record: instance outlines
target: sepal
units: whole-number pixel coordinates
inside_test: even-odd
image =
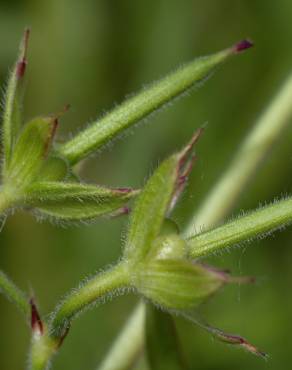
[[[6,171],[4,183],[8,182],[13,185],[14,188],[23,189],[34,181],[37,177],[48,156],[55,133],[57,124],[56,118],[50,117],[40,117],[33,120],[26,125],[22,131],[14,148],[10,164]]]
[[[25,202],[27,206],[32,207],[44,215],[66,221],[76,221],[89,220],[107,214],[113,213],[120,209],[127,202],[137,194],[137,190],[127,189],[112,189],[99,186],[76,183],[64,182],[57,182],[36,182],[27,188]]]
[[[185,312],[184,316],[185,318],[209,333],[216,339],[220,341],[243,349],[255,355],[264,359],[268,359],[268,354],[264,352],[251,343],[246,339],[240,335],[228,333],[216,327],[214,327],[207,323],[195,313],[187,314]]]
[[[2,138],[4,159],[3,170],[9,165],[14,146],[18,136],[22,122],[22,109],[23,87],[23,79],[25,74],[27,62],[27,53],[30,30],[26,29],[22,40],[20,44],[18,58],[12,71],[9,78],[5,95],[4,105],[3,120],[2,129],[3,127]]]
[[[193,161],[192,151],[195,144],[202,133],[202,129],[199,129],[188,144],[182,151],[171,156],[164,161],[156,170],[147,182],[145,186],[135,203],[131,217],[124,255],[130,262],[135,263],[144,260],[151,249],[154,241],[159,234],[163,225],[164,220],[169,214],[176,203],[180,194],[184,187]]]

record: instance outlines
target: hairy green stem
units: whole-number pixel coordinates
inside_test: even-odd
[[[0,293],[2,293],[6,296],[8,300],[15,304],[22,313],[27,317],[29,317],[30,312],[30,308],[29,301],[26,295],[10,280],[6,274],[1,271],[0,272]]]
[[[225,248],[245,242],[272,232],[292,222],[292,197],[287,198],[264,207],[240,217],[212,230],[201,233],[192,237],[188,238],[189,254],[191,258],[195,258],[207,255],[211,253],[219,251]]]
[[[55,354],[58,348],[56,341],[47,334],[33,333],[32,339],[29,359],[28,366],[28,370],[46,370],[50,368],[51,359]]]
[[[53,336],[62,336],[67,329],[69,328],[71,323],[75,316],[91,305],[106,297],[108,294],[112,294],[119,289],[121,289],[129,285],[129,277],[127,265],[122,262],[117,265],[104,272],[98,274],[84,283],[79,287],[75,289],[63,300],[54,313],[50,328]]]
[[[274,144],[278,139],[287,125],[292,123],[292,74],[287,80],[277,95],[272,103],[246,138],[227,170],[203,203],[198,212],[196,212],[185,231],[185,235],[192,235],[199,232],[202,227],[207,228],[214,226],[224,217],[229,214],[246,185],[252,178],[259,166],[264,160]]]
[[[233,48],[230,48],[209,57],[199,58],[183,66],[159,81],[155,82],[136,95],[130,98],[106,115],[100,120],[92,124],[86,129],[82,131],[73,138],[59,148],[60,154],[68,160],[72,164],[76,163],[87,156],[110,140],[119,133],[158,109],[173,99],[186,91],[196,83],[207,77],[214,69],[217,66],[237,51]]]
[[[61,302],[52,315],[51,321],[43,334],[37,333],[33,334],[30,356],[29,370],[44,370],[48,369],[52,358],[59,348],[71,325],[73,319],[83,311],[95,303],[105,299],[108,295],[113,294],[119,290],[129,286],[129,277],[127,263],[121,262],[114,267],[107,270],[96,275],[84,283],[79,287],[75,289]]]
[[[132,314],[130,318],[130,322],[128,322],[112,346],[108,355],[101,364],[98,368],[98,370],[121,370],[130,368],[134,363],[143,347],[144,341],[144,329],[145,307],[144,303],[140,302],[135,309]]]

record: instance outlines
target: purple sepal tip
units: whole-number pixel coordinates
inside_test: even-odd
[[[233,47],[235,48],[233,48],[236,53],[239,53],[250,48],[254,46],[253,42],[249,40],[245,39],[246,40],[243,40],[238,43]]]

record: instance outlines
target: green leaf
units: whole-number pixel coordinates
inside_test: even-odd
[[[161,370],[165,369],[170,370],[185,370],[186,368],[183,361],[179,343],[173,318],[170,314],[163,312],[152,305],[148,303],[146,313],[146,351],[148,363],[150,370]]]
[[[5,100],[3,116],[3,130],[2,134],[4,158],[4,169],[10,163],[13,147],[16,141],[22,121],[21,117],[23,88],[23,79],[27,62],[26,58],[29,35],[29,29],[25,30],[23,39],[20,46],[18,59],[13,69],[8,82],[5,96]]]
[[[33,120],[25,126],[14,148],[13,153],[9,167],[7,169],[5,176],[5,182],[8,181],[15,188],[23,189],[33,181],[34,181],[37,176],[47,157],[56,127],[57,121],[55,118],[49,117],[41,117]]]
[[[238,44],[233,47],[209,56],[196,59],[180,67],[176,70],[160,80],[153,83],[136,95],[130,98],[106,115],[100,120],[93,123],[87,128],[59,148],[62,157],[66,157],[71,164],[75,164],[111,140],[125,130],[150,114],[158,110],[163,106],[175,98],[179,96],[208,77],[219,65],[231,56],[253,45],[249,42],[245,41]]]
[[[75,221],[91,219],[101,215],[110,214],[118,210],[122,207],[138,192],[130,189],[111,189],[99,186],[74,183],[50,182],[38,182],[32,184],[26,191],[26,196],[25,201],[26,205],[37,209],[43,214],[63,220]]]
[[[209,296],[213,294],[227,282],[228,278],[225,274],[199,264],[193,263],[185,260],[171,259],[162,259],[160,260],[155,260],[150,263],[138,265],[135,274],[133,278],[134,284],[140,293],[165,309],[176,310],[191,310],[206,300]]]
[[[124,253],[126,258],[135,263],[145,257],[151,249],[152,244],[160,233],[165,218],[173,206],[186,181],[187,175],[190,169],[190,165],[193,160],[189,158],[193,147],[203,130],[199,129],[195,134],[189,144],[180,152],[171,156],[163,162],[156,170],[147,182],[143,190],[136,200],[133,211],[131,216],[129,229]]]

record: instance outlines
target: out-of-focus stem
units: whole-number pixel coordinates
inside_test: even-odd
[[[287,125],[292,122],[292,73],[277,95],[272,103],[259,120],[258,122],[248,135],[230,165],[201,206],[190,221],[188,226],[185,231],[185,235],[189,236],[199,232],[203,229],[207,229],[215,225],[230,213],[235,203],[245,188],[248,182],[250,182],[259,166],[264,160],[269,153],[273,145],[280,136]]]
[[[119,336],[117,338],[103,362],[98,368],[98,370],[121,370],[130,368],[134,363],[140,351],[142,350],[144,342],[144,329],[145,307],[144,303],[140,302],[135,309],[132,314],[128,322],[127,322]]]
[[[63,335],[69,327],[74,317],[92,304],[112,293],[118,289],[126,287],[129,283],[129,278],[126,264],[120,263],[113,268],[98,274],[89,280],[79,288],[73,290],[71,294],[69,294],[57,308],[54,314],[50,327],[53,337],[59,337]]]
[[[29,317],[30,309],[29,301],[24,293],[9,279],[7,275],[0,271],[0,293],[2,293],[6,296],[8,300],[15,304],[23,314],[27,317]]]

